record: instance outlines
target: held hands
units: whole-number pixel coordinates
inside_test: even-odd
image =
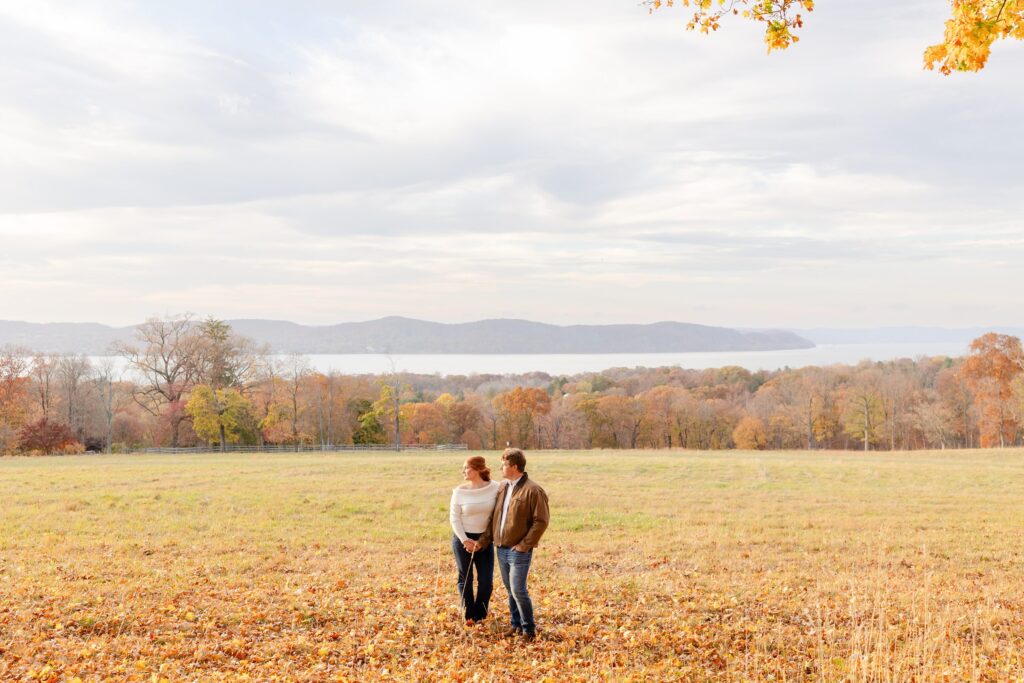
[[[466,539],[463,543],[464,548],[468,552],[475,552],[478,548],[477,542],[472,539]]]

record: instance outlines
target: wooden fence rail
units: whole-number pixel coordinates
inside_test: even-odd
[[[469,449],[466,444],[403,444],[399,447],[393,444],[360,445],[340,444],[315,445],[300,444],[298,445],[237,446],[229,445],[224,452],[233,453],[269,453],[314,452],[363,451],[434,451],[465,450]],[[131,450],[131,453],[169,454],[179,454],[221,452],[219,447],[215,445],[206,446],[173,448],[169,447],[157,447]]]

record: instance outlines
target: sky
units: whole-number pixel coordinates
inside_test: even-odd
[[[649,12],[634,0],[343,2],[63,2],[0,0],[0,319],[134,324],[148,317],[190,312],[203,317],[280,319],[316,325],[400,315],[445,322],[514,317],[558,324],[678,321],[738,327],[988,326],[1024,324],[1024,190],[1019,167],[1024,154],[1024,43],[998,42],[984,72],[946,77],[922,69],[922,51],[940,39],[947,0],[820,0],[793,49],[767,55],[757,24],[732,19],[713,37],[685,31],[686,9]]]

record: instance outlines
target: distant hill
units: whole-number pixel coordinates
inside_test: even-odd
[[[65,353],[85,353],[91,355],[105,355],[112,344],[118,341],[128,341],[132,339],[135,331],[134,326],[117,328],[95,323],[31,323],[16,321],[0,321],[0,347],[9,345],[25,347],[33,351]]]
[[[341,353],[517,354],[730,351],[754,351],[811,348],[813,343],[792,332],[774,330],[741,332],[734,329],[675,322],[663,322],[645,325],[630,324],[558,326],[522,320],[497,319],[458,324],[436,323],[400,317],[386,317],[378,320],[322,326],[306,326],[283,321],[241,319],[227,321],[238,333],[271,346],[276,352],[312,354]],[[116,328],[93,323],[52,323],[46,324],[0,321],[0,346],[11,344],[46,352],[69,352],[102,355],[108,353],[112,344],[133,339],[134,327]]]

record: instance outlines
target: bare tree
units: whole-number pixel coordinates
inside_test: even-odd
[[[299,422],[302,412],[302,403],[300,399],[305,379],[310,375],[310,370],[307,357],[297,354],[292,354],[285,360],[282,373],[286,392],[288,417],[291,427],[291,435],[296,453],[300,443]]]
[[[258,444],[261,450],[265,444],[264,429],[271,419],[271,415],[277,405],[277,389],[283,373],[283,362],[277,357],[267,354],[262,357],[256,368],[256,379],[253,400],[255,411],[255,428]]]
[[[183,408],[183,397],[200,379],[203,367],[203,345],[201,336],[192,324],[190,315],[186,314],[165,320],[151,318],[137,328],[136,334],[138,343],[116,346],[117,353],[125,358],[139,377],[134,396],[135,401],[151,415],[167,420],[170,433],[170,444],[173,448],[178,445],[180,426],[189,417]]]
[[[67,423],[78,439],[82,441],[82,424],[81,417],[82,413],[81,398],[83,386],[88,378],[92,368],[89,358],[83,354],[62,356],[57,366],[57,374],[59,379]]]
[[[28,372],[34,381],[38,400],[43,419],[48,420],[53,401],[53,387],[58,366],[60,362],[60,356],[56,354],[50,354],[36,353],[32,358]]]
[[[93,382],[99,401],[104,430],[104,449],[107,454],[112,452],[114,418],[120,410],[124,408],[124,397],[125,391],[118,391],[120,376],[115,361],[111,358],[105,358],[96,365]]]

